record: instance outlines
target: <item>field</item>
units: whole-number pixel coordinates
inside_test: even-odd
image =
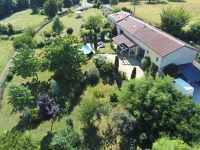
[[[73,34],[71,35],[77,36],[80,40],[80,28],[81,26],[87,18],[91,15],[96,15],[101,14],[101,10],[99,9],[90,9],[83,11],[81,15],[83,17],[81,18],[76,18],[76,14],[74,13],[61,17],[60,20],[64,25],[64,29],[62,33],[62,37],[63,36],[67,34],[66,31],[68,27],[72,27],[73,29]],[[35,37],[36,41],[38,42],[44,39],[43,38],[42,36],[41,36],[44,31],[46,31],[50,32],[52,28],[53,22],[52,22],[48,24],[37,33]]]
[[[48,132],[50,131],[51,123],[50,121],[46,121],[39,124],[30,123],[25,121],[21,121],[22,116],[20,112],[15,113],[11,111],[14,109],[12,105],[8,103],[7,97],[8,87],[5,91],[4,97],[2,101],[2,108],[0,111],[0,133],[4,132],[8,130],[13,130],[15,129],[20,131],[24,133],[32,135],[38,142],[41,142],[41,149],[48,150],[49,139],[50,139]],[[71,107],[72,105],[71,111],[69,111],[69,113],[74,121],[74,127],[77,131],[81,132],[81,129],[83,126],[78,119],[79,116],[80,102],[92,98],[92,93],[94,89],[102,89],[100,90],[104,92],[106,98],[102,98],[101,101],[105,101],[104,102],[109,100],[109,94],[111,91],[118,90],[117,86],[113,79],[111,82],[107,82],[107,77],[102,76],[99,83],[95,85],[89,86],[91,85],[85,85],[83,84],[76,95],[75,99],[72,102]],[[60,129],[66,126],[66,119],[68,115],[62,115],[62,117],[58,120],[56,120],[53,126],[53,132],[55,132]],[[94,138],[97,138],[102,135],[102,131],[106,129],[107,127],[107,122],[105,118],[102,118],[103,121],[98,125],[99,129],[98,132],[93,133],[89,134]],[[46,72],[38,74],[40,82],[40,83],[47,82],[47,85],[48,84],[46,88],[50,87],[48,80],[51,77],[52,73]],[[15,82],[22,83],[26,84],[27,82],[32,83],[31,80],[33,78],[28,78],[27,80],[20,78],[22,77],[15,76],[11,82],[13,83]],[[88,64],[82,67],[82,71],[84,72],[85,71],[89,68],[94,65],[91,58],[91,60],[89,60]],[[66,86],[66,83],[63,84]],[[97,146],[99,146],[97,142]]]
[[[15,28],[20,29],[24,29],[28,27],[31,27],[36,28],[41,25],[42,22],[46,20],[44,19],[48,19],[48,17],[44,15],[36,14],[32,14],[32,10],[31,9],[27,9],[27,10],[22,11],[14,14],[10,16],[7,18],[0,20],[0,23],[7,24],[7,23],[11,23]]]
[[[13,55],[14,54],[14,50],[12,48],[12,41],[1,41],[0,39],[0,75],[1,73],[8,62]]]
[[[150,23],[154,24],[160,23],[160,13],[161,13],[163,8],[166,8],[171,6],[175,8],[184,7],[190,15],[191,17],[189,24],[192,24],[196,22],[200,21],[200,17],[199,0],[183,0],[177,1],[179,0],[172,2],[174,1],[168,1],[164,0],[159,2],[155,1],[150,3],[147,2],[149,1],[139,1],[135,8],[135,14],[136,16],[141,18]],[[126,7],[132,10],[133,12],[134,8],[134,5],[129,2],[122,2],[124,3],[120,3],[114,7],[120,7],[118,8]]]

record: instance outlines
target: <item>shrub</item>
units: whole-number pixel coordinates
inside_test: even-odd
[[[52,32],[52,36],[55,37],[57,36],[56,32]]]
[[[8,40],[9,38],[9,36],[7,35],[0,35],[0,40]]]
[[[41,41],[42,42],[37,43],[37,48],[41,48],[44,47],[45,44]]]
[[[13,73],[10,71],[9,70],[6,76],[6,81],[11,81],[13,78]]]
[[[43,32],[44,36],[44,37],[49,38],[51,37],[51,33],[47,31],[45,31]]]
[[[103,92],[104,91],[100,91],[95,89],[93,92],[94,97],[99,98],[104,98],[105,96]]]
[[[70,27],[68,27],[66,33],[67,31],[67,34],[71,35],[73,33],[73,29]]]
[[[120,80],[128,80],[127,76],[125,72],[120,71],[118,73],[120,78],[122,79]]]
[[[93,8],[97,8],[97,4],[93,4]]]
[[[147,56],[143,58],[141,62],[142,66],[145,71],[148,70],[151,64],[151,62],[150,57],[147,57]]]
[[[136,77],[136,67],[134,67],[132,71],[131,78],[131,79],[135,79]]]
[[[23,30],[19,29],[15,29],[14,32],[14,34],[19,34],[23,33]]]
[[[110,95],[110,102],[118,102],[118,96],[116,92],[111,92],[113,93],[110,93],[109,97]]]
[[[102,72],[106,72],[104,73],[109,72],[113,71],[114,67],[114,64],[108,60],[107,61],[107,57],[106,56],[97,54],[97,55],[93,57],[93,61],[95,64],[97,68],[100,68],[98,69]]]
[[[30,109],[30,120],[33,122],[40,122],[40,119],[38,114],[37,113],[37,109],[35,107],[34,109]]]
[[[17,37],[13,39],[13,46],[15,49],[19,49],[23,47],[25,45],[26,45],[30,48],[35,48],[36,46],[36,40],[35,42],[31,36],[26,34],[21,34],[23,35],[17,36]]]
[[[66,120],[66,125],[69,126],[73,127],[73,118],[72,120],[71,116],[68,116]]]
[[[93,67],[87,70],[89,71],[86,72],[86,76],[87,80],[94,81],[98,80],[100,76],[99,69],[95,67]]]

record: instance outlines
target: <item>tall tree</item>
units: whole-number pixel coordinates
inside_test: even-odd
[[[38,110],[38,114],[43,120],[47,120],[52,118],[56,118],[59,114],[60,112],[59,105],[56,104],[53,98],[51,98],[46,94],[41,94],[38,98],[36,102],[36,104],[37,104],[39,108]]]
[[[178,36],[180,34],[181,28],[185,26],[189,21],[190,17],[189,13],[182,7],[178,8],[179,9],[175,8],[169,7],[167,8],[162,10],[162,13],[160,14],[161,18],[161,24],[162,30],[166,32],[175,36]]]
[[[21,50],[13,59],[13,65],[14,63],[13,70],[15,73],[16,71],[16,75],[20,75],[22,78],[33,77],[31,76],[36,76],[36,80],[38,79],[37,72],[39,72],[40,68],[40,60],[39,58],[35,56],[35,51],[31,49],[26,46],[22,49]]]
[[[14,111],[21,110],[22,110],[24,106],[30,106],[28,105],[32,104],[33,100],[33,96],[31,95],[31,91],[27,88],[19,84],[15,83],[11,83],[9,86],[8,97],[9,102],[14,106]]]
[[[93,16],[94,15],[90,16],[89,17],[86,21],[85,25],[86,29],[92,29],[96,32],[98,29],[99,28],[103,25],[103,20],[102,22],[103,17],[99,15]]]
[[[94,44],[95,54],[97,54],[98,53],[97,48],[97,36],[98,35],[94,34]]]
[[[64,0],[63,3],[64,3],[64,7],[70,8],[73,4],[73,1],[71,0]]]
[[[79,149],[81,148],[82,140],[80,134],[75,130],[71,127],[66,127],[64,128],[63,128],[57,132],[55,134],[52,139],[52,142],[50,144],[50,148],[52,148],[54,150],[74,150]]]
[[[56,33],[58,35],[60,35],[63,30],[64,27],[62,22],[60,20],[58,16],[56,15],[54,19],[53,26],[52,27],[52,31]]]
[[[115,56],[115,73],[118,73],[119,65],[119,60],[118,56]]]
[[[60,89],[57,82],[53,79],[51,81],[50,89],[51,93],[55,96],[56,95],[60,92]]]
[[[44,10],[45,14],[49,17],[51,17],[55,16],[58,11],[57,1],[55,0],[47,0],[44,4]]]
[[[72,35],[67,35],[69,36],[63,37],[64,38],[59,37],[49,46],[45,48],[45,53],[44,57],[47,67],[50,70],[48,71],[53,71],[55,74],[64,76],[68,79],[72,80],[72,79],[76,80],[81,78],[83,73],[82,74],[81,66],[87,63],[87,58],[85,55],[81,55],[79,49],[79,43],[78,38]]]
[[[131,79],[135,79],[136,77],[136,67],[134,67],[132,71],[131,78]]]
[[[141,79],[136,80],[132,80],[123,86],[120,93],[118,98],[121,104],[126,108],[132,112],[141,126],[137,130],[140,134],[145,133],[150,141],[156,140],[159,136],[165,134],[171,137],[183,138],[181,139],[186,142],[198,141],[200,134],[200,114],[199,110],[200,106],[196,104],[191,98],[181,93],[174,88],[173,83],[173,78],[167,76],[154,80],[148,76]]]
[[[26,45],[30,48],[36,48],[36,41],[32,39],[34,38],[32,37],[31,36],[26,34],[21,34],[23,35],[18,36],[15,38],[14,38],[13,42],[13,46],[15,49],[19,49],[24,47],[24,45]]]
[[[22,9],[25,9],[29,7],[29,0],[17,0],[17,6]]]
[[[17,150],[21,149],[22,150],[22,149],[27,150],[38,150],[39,148],[37,143],[36,140],[35,140],[29,135],[22,134],[21,132],[17,131],[7,131],[7,132],[0,135],[0,149],[3,150]]]

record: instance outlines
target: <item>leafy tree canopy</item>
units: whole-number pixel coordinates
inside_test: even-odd
[[[190,16],[183,7],[177,8],[179,9],[175,8],[169,7],[167,8],[162,10],[162,13],[160,14],[161,18],[161,24],[162,30],[164,30],[166,32],[175,36],[179,35],[180,33],[181,28],[183,27],[189,22]]]
[[[47,67],[50,70],[48,71],[52,71],[56,74],[65,76],[68,79],[80,79],[83,73],[82,74],[81,66],[87,63],[87,59],[88,60],[86,56],[80,53],[79,48],[79,42],[77,37],[70,35],[67,36],[62,38],[60,37],[55,40],[54,41],[51,45],[45,48],[45,54],[44,56]]]
[[[37,150],[39,149],[36,141],[29,135],[25,135],[17,131],[7,131],[7,132],[0,135],[0,149],[3,150]]]
[[[36,40],[35,42],[31,36],[26,34],[21,34],[23,35],[18,36],[15,38],[14,38],[13,42],[13,46],[15,49],[19,49],[24,47],[24,45],[26,45],[30,48],[36,48]]]
[[[195,104],[194,100],[193,100],[188,96],[184,95],[178,91],[173,87],[173,78],[167,76],[154,80],[148,76],[141,79],[136,80],[132,80],[123,86],[119,95],[118,99],[127,109],[131,111],[136,118],[140,125],[138,131],[142,133],[146,133],[151,142],[158,138],[161,134],[165,134],[171,137],[177,137],[181,138],[186,142],[198,141],[200,134],[200,113],[199,111],[200,105]]]
[[[23,110],[21,109],[25,106],[30,106],[28,105],[32,104],[33,100],[34,97],[31,95],[31,91],[27,88],[17,83],[12,83],[9,85],[8,98],[9,101],[14,107],[15,112],[17,110]]]
[[[191,25],[190,28],[189,33],[192,39],[198,41],[200,44],[200,21],[198,22],[197,22]]]
[[[197,149],[193,147],[193,148],[184,143],[183,141],[176,139],[173,140],[167,137],[163,137],[159,139],[155,142],[153,144],[152,150],[162,150],[160,149],[165,150],[189,150],[194,149],[192,150],[197,150]]]
[[[85,25],[86,29],[93,29],[95,31],[99,30],[97,29],[100,28],[103,24],[103,20],[102,22],[103,17],[100,15],[93,16],[93,15],[89,17],[86,21]]]
[[[55,16],[52,28],[52,31],[56,33],[58,35],[60,35],[63,30],[64,27],[62,22],[60,20],[58,16],[56,14],[56,18]]]
[[[71,127],[66,127],[62,129],[55,133],[55,134],[52,139],[52,143],[51,141],[50,146],[53,150],[75,150],[79,149],[82,143],[82,138],[81,140],[80,134]]]
[[[37,73],[40,69],[40,62],[39,58],[35,57],[34,54],[35,56],[35,51],[31,49],[26,46],[23,48],[22,48],[20,52],[13,58],[13,62],[14,66],[13,67],[13,71],[16,72],[17,75],[19,75],[24,78],[35,76],[36,76],[37,79]]]
[[[36,102],[36,103],[38,106],[39,107],[38,114],[43,120],[47,120],[52,118],[52,119],[56,118],[59,114],[60,112],[59,105],[56,104],[53,98],[50,98],[47,94],[43,94],[39,96],[37,101]]]
[[[44,4],[44,10],[45,14],[49,17],[51,17],[55,16],[58,11],[58,7],[57,2],[56,0],[47,0]]]

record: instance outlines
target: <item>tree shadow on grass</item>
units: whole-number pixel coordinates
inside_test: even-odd
[[[114,83],[114,78],[112,74],[105,73],[101,73],[100,78],[102,79],[102,83],[105,85],[106,84],[113,85]]]
[[[150,2],[146,2],[147,5],[151,5],[162,4],[168,4],[168,2],[166,1],[152,1],[149,3]]]
[[[75,97],[74,98],[71,102],[70,108],[69,109],[69,113],[71,113],[75,107],[76,106],[79,104],[82,98],[81,99],[81,95],[83,95],[83,94],[86,89],[88,85],[87,82],[84,82],[80,84],[79,90],[75,93]]]
[[[116,135],[114,135],[113,130],[110,125],[111,124],[108,124],[108,128],[104,131],[102,129],[102,134],[104,135],[103,138],[103,144],[104,142],[103,146],[104,144],[107,148],[111,147],[109,148],[112,149],[112,145],[116,145],[117,144]]]
[[[58,77],[54,77],[54,81],[55,80],[57,81],[60,88],[60,92],[58,96],[55,99],[56,103],[60,105],[60,114],[58,119],[60,120],[62,118],[66,115],[68,115],[73,109],[80,101],[81,100],[80,96],[82,95],[85,90],[87,86],[88,85],[84,82],[80,83],[79,81],[75,80],[68,80],[64,78]]]
[[[83,128],[82,127],[82,131],[84,138],[83,146],[87,149],[92,150],[98,150],[102,148],[103,146],[102,139],[103,138],[99,136],[97,132],[98,132],[98,126],[97,128],[94,124],[90,123],[90,124]]]
[[[51,132],[47,132],[47,135],[43,137],[40,143],[40,150],[50,150],[51,148],[49,146],[52,140],[53,134]]]
[[[29,131],[35,129],[37,129],[41,122],[33,122],[29,120],[24,118],[21,116],[20,115],[20,120],[17,125],[12,128],[11,130],[15,130],[20,131],[23,133],[28,130]]]
[[[34,95],[35,97],[38,96],[38,94],[43,93],[49,93],[50,85],[50,83],[46,81],[39,81],[35,82],[25,82],[27,83],[23,84],[24,86],[29,88],[31,91],[33,96]]]

